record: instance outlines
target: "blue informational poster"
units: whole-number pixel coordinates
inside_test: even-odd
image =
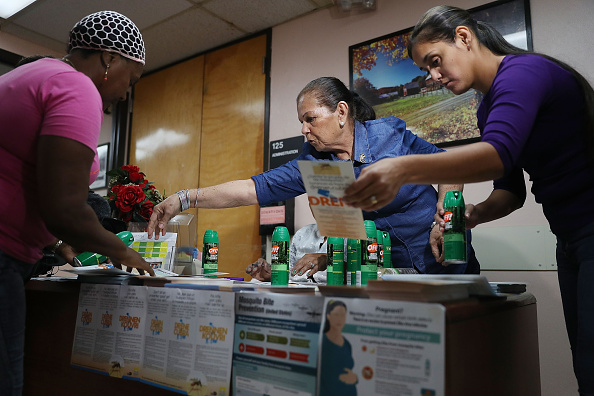
[[[233,385],[234,395],[240,396],[287,395],[295,396],[316,395],[316,385],[319,333],[324,298],[320,296],[254,292],[254,293],[236,293],[235,340],[233,355]]]

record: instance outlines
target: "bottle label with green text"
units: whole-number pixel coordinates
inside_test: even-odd
[[[218,272],[218,244],[210,242],[204,244],[203,259],[203,272],[206,274],[211,273]]]
[[[271,262],[271,285],[288,285],[289,275],[289,243],[286,241],[272,241]]]
[[[328,251],[329,254],[327,260],[328,260],[327,273],[327,285],[344,285],[344,245],[337,244],[333,244],[329,246]]]

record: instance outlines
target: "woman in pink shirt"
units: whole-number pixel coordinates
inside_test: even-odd
[[[0,247],[0,365],[0,395],[17,395],[22,393],[25,314],[25,295],[24,284],[34,265],[42,256],[42,249],[53,243],[53,250],[57,249],[63,240],[80,251],[93,251],[109,257],[114,264],[142,269],[154,275],[153,271],[137,252],[129,248],[116,236],[102,227],[95,213],[87,203],[89,179],[97,145],[104,110],[113,103],[125,98],[127,91],[142,75],[145,56],[144,44],[139,29],[126,17],[110,10],[89,15],[74,25],[70,33],[68,55],[61,59],[44,58],[23,65],[0,77]]]

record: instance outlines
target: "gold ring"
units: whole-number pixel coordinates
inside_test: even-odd
[[[312,268],[314,268],[315,264],[312,262],[310,262],[311,269]]]
[[[370,197],[370,201],[372,205],[378,204],[377,203],[378,201],[377,200],[375,196],[376,195],[374,195]]]

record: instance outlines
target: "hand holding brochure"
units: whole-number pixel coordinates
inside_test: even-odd
[[[342,200],[345,189],[355,181],[353,167],[351,162],[333,161],[298,161],[299,166],[310,206],[321,234],[325,236],[359,239],[367,239],[363,217],[361,210],[344,204]]]

